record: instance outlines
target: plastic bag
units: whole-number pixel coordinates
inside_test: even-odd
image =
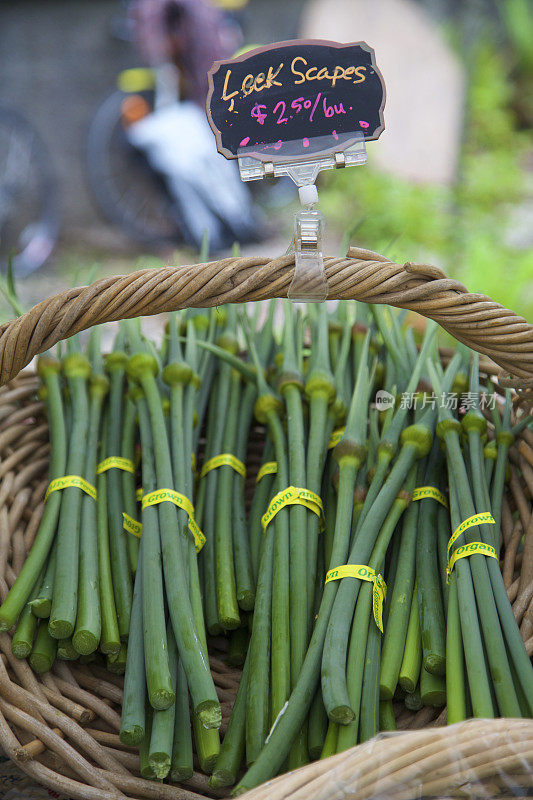
[[[127,127],[128,138],[133,145],[144,152],[153,169],[163,175],[168,189],[176,204],[177,212],[192,243],[200,246],[204,232],[208,233],[213,251],[229,245],[236,241],[243,243],[256,237],[256,224],[251,208],[251,199],[247,188],[241,181],[236,165],[217,153],[215,140],[203,112],[192,102],[178,102],[162,107]]]

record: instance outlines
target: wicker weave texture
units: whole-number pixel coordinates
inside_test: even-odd
[[[275,297],[286,297],[294,272],[294,254],[272,259],[261,257],[231,258],[204,264],[141,270],[128,275],[102,279],[89,286],[68,290],[43,301],[21,317],[0,327],[0,379],[3,384],[11,379],[38,354],[48,349],[58,342],[94,325],[130,317],[155,314],[188,307],[210,307],[229,302],[257,301]],[[471,294],[460,282],[448,278],[436,267],[412,264],[398,265],[375,253],[352,247],[345,258],[325,258],[325,267],[330,299],[354,299],[371,303],[385,303],[415,311],[436,321],[457,339],[481,353],[488,354],[503,370],[526,382],[533,380],[533,327],[521,317],[482,294]]]

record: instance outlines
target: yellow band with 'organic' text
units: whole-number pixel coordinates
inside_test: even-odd
[[[473,542],[461,546],[455,550],[449,560],[446,572],[447,581],[449,584],[453,568],[456,562],[462,558],[469,557],[475,554],[479,554],[498,559],[496,551],[494,547],[482,542]]]
[[[482,512],[472,516],[463,521],[457,528],[448,541],[447,550],[448,560],[450,557],[450,550],[455,542],[464,531],[471,527],[483,524],[495,524],[495,521],[490,512]]]
[[[376,574],[374,570],[368,566],[364,565],[359,565],[350,564],[340,566],[327,572],[326,575],[325,583],[347,577],[351,577],[366,581],[373,583],[373,611],[374,619],[379,630],[383,633],[383,608],[386,597],[386,586],[385,582],[380,574]]]

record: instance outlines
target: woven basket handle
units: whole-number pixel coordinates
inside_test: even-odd
[[[191,307],[210,307],[230,302],[246,302],[286,296],[294,273],[294,254],[272,259],[261,257],[229,258],[204,264],[141,270],[127,275],[102,279],[89,286],[68,290],[43,301],[22,316],[0,327],[0,385],[9,381],[38,354],[78,332],[97,324]],[[329,299],[352,299],[373,303],[385,303],[417,312],[436,321],[457,339],[481,353],[488,355],[508,373],[518,379],[516,385],[533,386],[533,327],[522,318],[484,295],[469,293],[460,282],[448,278],[436,267],[408,263],[399,265],[373,252],[351,247],[345,258],[325,258],[325,267],[329,288]]]

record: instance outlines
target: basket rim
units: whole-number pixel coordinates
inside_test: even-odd
[[[0,326],[0,385],[8,382],[36,355],[50,348],[59,341],[96,324],[187,308],[211,307],[230,302],[237,303],[286,297],[295,270],[295,255],[289,254],[277,258],[259,257],[232,257],[201,264],[144,269],[125,275],[100,279],[89,286],[70,289],[42,301],[22,316]],[[354,299],[369,303],[388,304],[414,311],[437,322],[456,339],[482,354],[488,355],[506,372],[515,377],[516,388],[533,388],[533,325],[483,294],[469,292],[461,282],[449,278],[437,267],[409,262],[400,265],[374,252],[351,246],[345,257],[325,257],[324,262],[329,291],[328,299]]]

